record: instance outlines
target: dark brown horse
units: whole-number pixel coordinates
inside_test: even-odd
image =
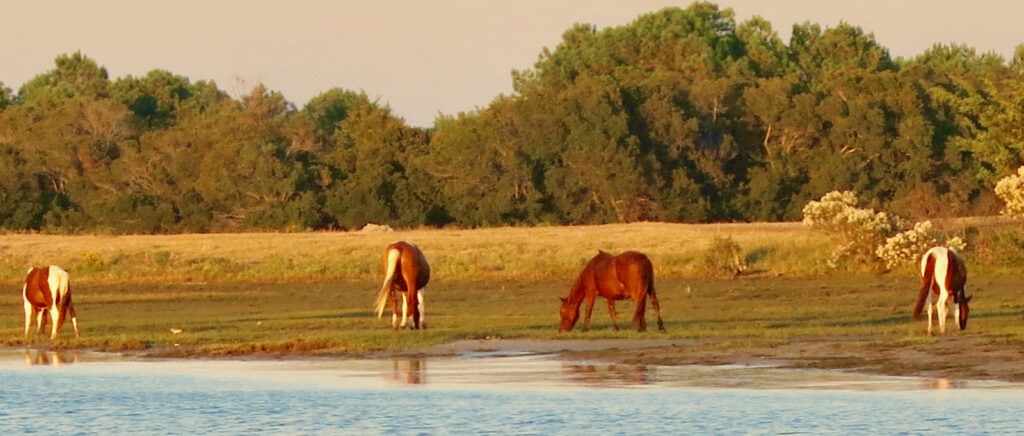
[[[966,295],[966,287],[967,273],[965,264],[953,249],[942,247],[933,247],[926,252],[921,260],[921,283],[918,296],[913,311],[913,318],[917,320],[923,307],[927,306],[928,324],[928,334],[932,334],[932,313],[934,308],[937,313],[938,322],[940,333],[945,334],[945,320],[947,316],[947,301],[952,296],[954,317],[961,330],[966,329],[969,312],[968,303],[972,297]]]
[[[661,316],[659,303],[655,292],[653,268],[652,263],[646,255],[635,251],[628,251],[615,256],[600,250],[597,255],[587,264],[572,287],[567,298],[561,298],[560,321],[559,332],[572,330],[577,322],[581,303],[586,300],[586,312],[584,320],[583,332],[589,329],[591,315],[597,295],[607,298],[613,329],[618,330],[615,306],[616,300],[632,299],[636,306],[632,324],[640,333],[646,330],[645,310],[647,297],[650,296],[656,314],[659,332],[665,330]]]
[[[23,288],[23,296],[25,316],[25,337],[28,338],[33,318],[35,317],[38,331],[42,334],[46,325],[48,316],[52,324],[50,339],[56,338],[67,317],[71,319],[76,337],[80,336],[77,324],[77,316],[72,303],[68,272],[55,265],[44,267],[35,267],[29,269]]]
[[[388,245],[383,254],[383,269],[385,273],[384,282],[378,294],[375,307],[378,318],[382,316],[385,306],[391,301],[393,316],[392,320],[393,328],[405,328],[411,316],[413,329],[426,328],[424,317],[424,289],[430,280],[430,269],[425,257],[418,247],[414,244],[402,241],[398,241]],[[398,322],[398,292],[402,297],[402,317],[400,326]]]

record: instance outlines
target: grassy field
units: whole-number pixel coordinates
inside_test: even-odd
[[[83,337],[75,340],[68,325],[56,341],[35,337],[33,342],[59,348],[83,348],[116,351],[136,350],[163,356],[277,354],[354,354],[404,350],[462,339],[497,338],[711,338],[734,344],[778,341],[801,336],[871,336],[895,343],[927,341],[923,323],[908,319],[918,281],[911,268],[886,274],[829,273],[822,262],[831,249],[830,240],[795,223],[697,225],[640,223],[623,225],[455,230],[417,230],[382,233],[306,233],[120,236],[3,235],[0,239],[0,281],[7,290],[0,299],[0,345],[23,345],[20,288],[28,265],[59,264],[70,271]],[[603,299],[595,306],[592,331],[557,334],[558,297],[566,294],[581,266],[600,249],[615,252],[631,249],[647,252],[653,262],[667,333],[613,332]],[[418,243],[432,264],[432,281],[427,290],[426,331],[391,331],[389,318],[376,319],[370,311],[380,280],[380,257],[382,248],[398,238]],[[980,268],[982,272],[972,274],[969,291],[975,294],[968,333],[1014,343],[1024,340],[1024,299],[1018,298],[1019,275],[1011,271]],[[715,237],[732,239],[741,247],[750,269],[740,278],[723,277],[705,263],[706,254]],[[627,326],[634,304],[619,302],[620,325]],[[648,321],[653,325],[653,311],[648,310]]]

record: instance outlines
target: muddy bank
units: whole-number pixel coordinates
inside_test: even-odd
[[[928,377],[956,380],[993,380],[1024,383],[1024,348],[1018,343],[999,342],[991,338],[964,335],[917,340],[909,343],[898,338],[876,337],[834,337],[793,338],[769,342],[763,340],[639,339],[553,340],[500,339],[459,341],[411,351],[412,354],[437,355],[472,353],[532,353],[553,354],[568,360],[582,360],[631,364],[664,365],[770,365],[785,368],[832,369],[879,375]]]

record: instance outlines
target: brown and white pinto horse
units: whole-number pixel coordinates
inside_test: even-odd
[[[947,314],[947,300],[952,296],[954,316],[961,330],[966,329],[969,310],[968,303],[972,297],[966,296],[965,286],[967,278],[966,265],[953,249],[942,247],[933,247],[924,254],[921,261],[921,283],[919,293],[913,311],[913,318],[918,319],[923,307],[927,304],[928,326],[928,335],[932,334],[932,312],[934,307],[937,313],[940,334],[945,334],[945,321]]]
[[[49,316],[52,323],[50,338],[54,340],[66,319],[69,315],[75,331],[76,337],[80,337],[75,309],[72,303],[71,292],[68,273],[57,265],[30,268],[23,287],[23,295],[25,315],[25,337],[28,337],[33,318],[35,316],[38,332],[42,334]]]
[[[384,282],[378,294],[375,307],[378,318],[382,317],[383,311],[390,299],[393,313],[392,322],[393,328],[405,328],[410,317],[413,329],[426,328],[424,317],[424,289],[430,280],[430,270],[426,258],[416,245],[402,241],[397,241],[387,246],[383,255],[383,268],[385,272]],[[398,304],[397,295],[399,291],[402,295],[402,315],[401,324],[398,324]],[[410,301],[414,302],[410,309]]]
[[[569,297],[561,299],[559,332],[572,330],[577,322],[581,303],[585,300],[587,306],[584,320],[583,331],[589,330],[591,316],[596,297],[599,295],[607,299],[613,329],[618,330],[615,306],[616,300],[632,299],[636,306],[632,324],[640,333],[646,330],[645,310],[647,297],[650,296],[656,314],[659,332],[665,330],[660,311],[660,306],[655,292],[653,266],[648,257],[640,252],[628,251],[615,256],[600,250],[597,255],[589,261],[570,290]]]

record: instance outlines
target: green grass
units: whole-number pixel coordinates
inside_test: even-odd
[[[148,350],[155,355],[330,354],[360,355],[381,351],[398,351],[463,339],[505,338],[566,339],[621,338],[683,338],[714,339],[734,343],[778,341],[793,337],[872,337],[891,345],[926,342],[924,321],[910,321],[909,313],[917,283],[904,277],[883,276],[866,278],[822,278],[665,279],[657,282],[667,332],[638,333],[627,328],[634,305],[630,302],[618,303],[621,331],[612,331],[605,303],[600,299],[594,309],[591,331],[557,334],[558,296],[566,294],[570,281],[437,282],[427,290],[427,331],[392,331],[389,316],[377,320],[370,310],[377,283],[368,281],[262,284],[161,285],[136,287],[108,284],[77,287],[75,298],[84,337],[75,340],[68,325],[52,346],[59,348],[85,348],[112,351]],[[1023,309],[1004,305],[1016,296],[1017,280],[1010,276],[985,280],[986,289],[976,292],[968,334],[982,334],[1007,342],[1024,341]],[[0,345],[22,345],[21,316],[15,309],[0,313]],[[17,295],[7,294],[2,303],[12,309],[20,306]],[[654,313],[648,309],[648,322],[653,327]],[[44,337],[34,337],[36,343],[50,343]],[[182,333],[172,334],[170,328],[182,329]]]

